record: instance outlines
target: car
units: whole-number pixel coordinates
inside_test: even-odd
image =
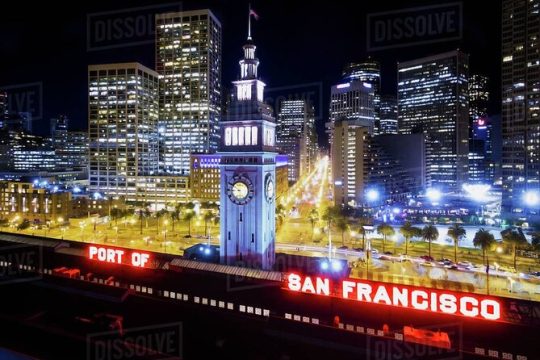
[[[348,250],[348,247],[346,246],[342,246],[338,247],[338,250]]]
[[[363,248],[357,247],[358,248],[354,248],[353,250],[358,252],[362,252],[365,250]]]
[[[462,262],[458,262],[457,265],[459,268],[464,269],[470,270],[470,269],[474,268],[474,266],[471,262],[467,261],[460,261]]]
[[[189,235],[185,235],[184,238],[191,238],[192,236],[188,234]]]
[[[435,260],[432,256],[426,255],[422,255],[424,256],[420,256],[420,259],[422,259],[426,261],[427,262],[434,262]]]
[[[393,255],[393,253],[389,251],[385,251],[384,254],[387,255]]]
[[[378,259],[380,260],[384,260],[388,261],[393,260],[393,258],[385,253],[386,254],[380,255]]]

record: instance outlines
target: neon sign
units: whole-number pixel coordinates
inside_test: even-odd
[[[325,296],[334,296],[344,299],[367,303],[380,304],[439,313],[463,316],[488,320],[501,320],[501,304],[495,299],[464,293],[444,291],[426,288],[419,288],[394,284],[352,279],[345,279],[334,285],[330,278],[303,276],[292,273],[286,276],[285,288],[292,291]]]
[[[146,253],[143,253],[135,251],[127,252],[126,250],[122,249],[109,248],[100,246],[89,246],[89,250],[88,257],[91,260],[96,260],[102,262],[112,263],[119,264],[127,264],[136,267],[140,267],[144,268],[149,261],[150,255]]]

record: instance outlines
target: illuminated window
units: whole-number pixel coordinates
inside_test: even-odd
[[[245,145],[251,145],[251,127],[246,127],[245,130]]]
[[[244,127],[239,127],[238,132],[238,145],[244,145]]]
[[[251,141],[252,145],[257,145],[257,127],[253,126],[252,128],[251,126]]]
[[[231,144],[231,132],[232,132],[230,127],[227,127],[225,130],[225,144],[226,146],[230,146]]]
[[[237,127],[233,127],[232,130],[232,145],[234,146],[238,145],[238,129]]]

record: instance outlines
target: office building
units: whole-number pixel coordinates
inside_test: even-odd
[[[20,128],[18,130],[7,127],[0,130],[0,170],[5,172],[44,171],[53,171],[56,167],[56,157],[54,151],[47,140],[38,136],[29,134]]]
[[[494,180],[495,166],[493,159],[492,126],[488,113],[489,92],[488,85],[488,78],[482,75],[474,74],[469,77],[469,149],[469,182],[474,183],[479,183],[492,184]]]
[[[65,115],[61,115],[57,118],[51,119],[51,143],[56,155],[56,167],[58,171],[78,169],[87,171],[88,159],[88,132],[76,131],[69,130],[69,120]]]
[[[398,124],[397,101],[397,97],[394,95],[382,95],[380,99],[379,116],[380,118],[378,130],[378,134],[381,135],[398,134]]]
[[[56,186],[49,186],[43,183],[4,181],[0,181],[0,218],[12,220],[14,224],[18,224],[23,220],[29,220],[35,224],[52,225],[69,218],[71,211],[71,193]]]
[[[341,120],[347,120],[366,127],[371,134],[374,132],[374,92],[371,84],[358,81],[351,81],[332,86],[331,90],[330,109],[330,120],[326,125],[326,130],[329,135],[330,144],[333,144],[333,128],[336,121]]]
[[[315,128],[314,107],[305,100],[285,100],[281,102],[278,117],[278,123],[276,129],[276,141],[278,151],[282,154],[286,154],[288,158],[289,181],[294,182],[312,170],[316,161],[316,155],[315,151],[317,138]]]
[[[217,151],[219,135],[218,124],[221,112],[221,73],[222,41],[221,24],[210,10],[197,10],[156,15],[156,70],[160,77],[159,113],[160,155],[161,172],[173,175],[189,175],[190,153],[212,153]]]
[[[374,126],[373,131],[375,135],[379,133],[381,129],[380,118],[380,114],[381,96],[380,92],[381,88],[381,70],[380,63],[370,58],[360,63],[350,63],[346,65],[342,73],[343,80],[347,82],[357,81],[370,84],[373,91],[373,106]]]
[[[539,0],[503,0],[502,5],[502,156],[502,178],[503,192],[502,209],[503,213],[520,215],[525,214],[539,214],[540,210],[540,40]]]
[[[6,92],[2,91],[0,91],[0,121],[3,120],[4,116],[7,114],[8,108],[8,97]]]
[[[399,132],[403,134],[422,133],[426,134],[427,172],[427,186],[437,188],[443,191],[461,191],[461,186],[468,181],[469,126],[468,73],[468,55],[458,50],[405,62],[398,64],[398,116]]]
[[[156,174],[158,161],[157,136],[158,104],[158,74],[138,63],[117,63],[119,64],[89,65],[89,191],[115,197],[136,198],[137,190],[140,177]]]

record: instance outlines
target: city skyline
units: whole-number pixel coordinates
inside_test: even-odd
[[[299,65],[299,61],[306,61],[312,52],[320,51],[313,46],[312,40],[300,47],[292,47],[293,38],[280,36],[280,32],[286,31],[286,27],[279,26],[277,33],[273,24],[279,16],[274,16],[274,11],[263,2],[253,4],[264,15],[257,23],[254,36],[260,38],[262,45],[261,54],[270,58],[269,64],[265,64],[265,77],[273,79],[270,88],[275,87],[302,85],[314,82],[320,82],[322,86],[322,104],[316,103],[317,125],[320,145],[326,144],[323,120],[328,118],[329,86],[339,82],[343,68],[348,62],[362,62],[369,56],[381,63],[382,69],[381,84],[381,94],[395,93],[397,62],[414,59],[423,55],[429,55],[462,46],[467,53],[470,34],[480,37],[499,48],[500,44],[488,35],[486,29],[475,23],[470,23],[466,15],[464,26],[465,30],[463,40],[441,42],[427,49],[419,45],[412,46],[413,51],[408,54],[393,50],[380,51],[368,53],[364,46],[349,46],[345,41],[338,51],[332,51],[337,55],[324,61],[309,63],[307,67]],[[84,48],[87,39],[65,34],[70,37],[72,45],[68,51],[76,51],[76,56],[64,67],[77,69],[69,80],[62,78],[63,88],[80,89],[82,84],[75,79],[85,80],[80,67],[93,64],[133,61],[137,61],[150,68],[154,68],[153,44],[128,47],[128,55],[123,48],[93,51]],[[76,96],[76,91],[71,91],[66,95],[69,100],[60,104],[54,99],[49,100],[51,92],[56,91],[57,82],[51,84],[39,66],[30,66],[31,70],[15,78],[13,73],[0,71],[0,85],[9,85],[38,79],[44,83],[44,118],[51,118],[63,113],[71,118],[74,129],[85,129],[85,121],[84,106],[78,106],[84,99]],[[223,56],[223,73],[221,84],[225,89],[227,82],[235,79],[236,75],[231,70],[237,60],[238,52],[233,45],[242,43],[238,33],[246,28],[241,23],[242,13],[241,9],[247,5],[239,2],[225,4],[213,2],[202,3],[188,2],[183,6],[187,9],[200,9],[206,6],[213,11],[221,22],[227,26],[229,30],[238,29],[238,31],[229,31],[224,35]],[[490,79],[490,88],[493,95],[490,104],[490,115],[500,113],[499,91],[494,91],[498,86],[500,80],[496,76],[499,64],[485,61],[488,53],[480,51],[470,45],[472,72],[487,75]],[[356,30],[352,32],[345,29],[341,26],[330,26],[326,34],[314,33],[324,38],[329,35],[340,36],[346,34],[346,38],[354,39],[362,44],[365,40],[365,31],[360,24],[355,24]],[[283,51],[299,51],[298,55],[291,56],[290,65],[305,70],[295,72],[286,77],[279,69],[280,59],[271,54]],[[474,14],[479,11],[472,2],[464,2],[464,14]],[[287,19],[294,18],[300,10],[299,4],[293,4],[289,13],[283,15]],[[311,16],[314,22],[323,11],[314,3]],[[392,5],[386,4],[379,8],[369,5],[364,12],[383,10]],[[37,122],[36,131],[42,134],[44,127]],[[90,15],[97,5],[88,6],[88,12]],[[10,41],[3,51],[10,52]],[[295,27],[294,22],[290,21],[290,28]],[[324,41],[330,47],[337,45]],[[22,31],[17,36],[22,36],[26,33]],[[300,36],[302,30],[293,36]],[[491,49],[491,56],[497,55]],[[277,114],[277,104],[273,112]],[[169,12],[170,6],[163,11]],[[427,2],[418,2],[419,6]],[[108,6],[101,6],[106,11]],[[311,22],[305,27],[309,29]],[[334,22],[338,20],[330,18]]]

